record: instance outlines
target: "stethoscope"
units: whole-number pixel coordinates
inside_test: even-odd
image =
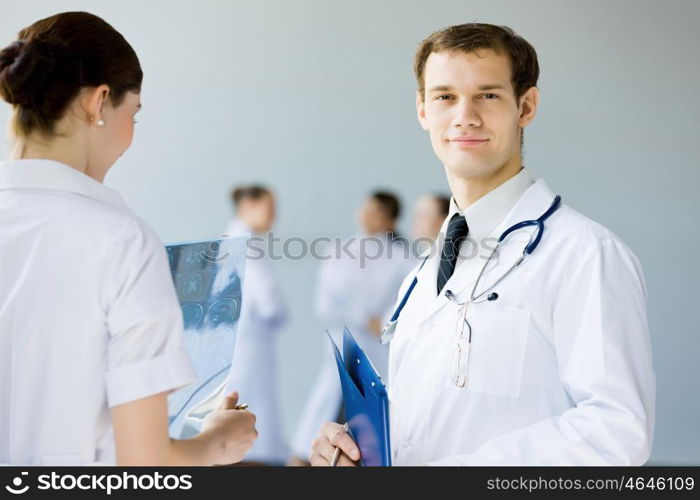
[[[448,299],[459,306],[463,306],[470,302],[474,303],[486,300],[494,301],[499,297],[496,293],[491,293],[485,298],[483,297],[499,284],[524,261],[526,256],[532,254],[539,244],[542,238],[544,230],[544,222],[561,206],[561,196],[557,195],[548,209],[538,219],[521,221],[507,228],[500,236],[495,247],[480,272],[472,288],[469,302],[459,302],[451,290],[446,290],[445,295]],[[536,225],[536,229],[532,234],[528,243],[524,249],[522,254],[514,264],[497,280],[486,289],[477,294],[476,291],[483,275],[493,258],[498,252],[506,238],[515,231]],[[381,344],[388,344],[394,336],[398,319],[402,310],[410,297],[418,281],[417,275],[430,257],[426,257],[421,264],[414,278],[393,314],[389,322],[384,326],[380,340]]]

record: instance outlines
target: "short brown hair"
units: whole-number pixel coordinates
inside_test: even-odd
[[[499,54],[505,53],[510,60],[512,73],[511,80],[517,100],[530,88],[537,85],[539,74],[539,66],[535,49],[523,38],[518,35],[509,27],[482,23],[469,23],[447,27],[432,34],[421,42],[414,59],[414,70],[421,98],[425,98],[425,90],[424,71],[426,62],[430,54],[434,52],[453,51],[468,53],[474,52],[479,49],[490,49]]]
[[[377,202],[382,212],[393,221],[399,218],[401,211],[401,205],[397,196],[390,192],[386,191],[376,191],[371,194],[371,198]]]
[[[270,190],[263,186],[259,185],[253,185],[249,186],[242,186],[236,187],[230,192],[230,197],[233,202],[235,207],[238,207],[242,200],[247,199],[258,200],[267,195],[271,195]]]
[[[37,130],[47,136],[53,135],[56,122],[63,117],[69,106],[83,87],[95,87],[105,83],[109,86],[111,103],[116,107],[121,103],[127,91],[140,91],[143,75],[137,55],[122,35],[100,17],[86,12],[65,12],[38,21],[18,33],[18,39],[0,51],[0,97],[15,107],[12,126],[15,135],[23,137]]]

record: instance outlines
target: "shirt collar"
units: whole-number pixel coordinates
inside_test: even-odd
[[[87,175],[67,165],[53,160],[43,159],[20,159],[0,162],[0,190],[23,188],[57,190],[75,193],[103,202],[124,207],[126,206],[122,196],[114,190],[93,179]]]
[[[449,213],[442,230],[444,232],[449,221],[456,212],[464,216],[469,227],[469,238],[480,241],[491,233],[508,214],[522,196],[535,181],[528,169],[522,168],[520,172],[475,202],[462,212],[460,210],[454,198],[451,199]]]

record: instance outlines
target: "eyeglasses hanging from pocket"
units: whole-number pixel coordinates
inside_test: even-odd
[[[469,360],[471,348],[471,327],[466,317],[469,303],[465,301],[458,309],[455,333],[457,343],[453,357],[451,380],[458,387],[463,388],[467,386],[468,376]],[[453,295],[450,291],[451,299],[455,299]]]

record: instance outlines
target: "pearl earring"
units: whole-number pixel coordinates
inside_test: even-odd
[[[96,122],[96,123],[98,127],[104,127],[105,123],[104,120],[100,119]]]

